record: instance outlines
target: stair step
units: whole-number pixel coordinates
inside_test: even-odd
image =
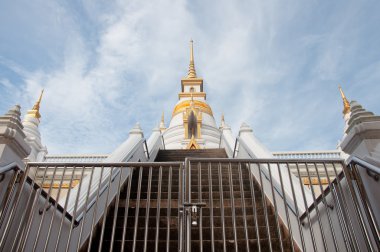
[[[225,164],[212,163],[211,165],[205,164],[199,170],[197,164],[192,164],[190,180],[183,178],[183,182],[190,181],[190,193],[185,193],[186,198],[191,197],[191,202],[203,202],[207,204],[198,213],[198,226],[191,227],[191,251],[200,251],[201,245],[204,252],[211,251],[212,243],[216,251],[223,251],[223,236],[226,240],[225,244],[227,251],[234,251],[237,244],[238,252],[247,250],[246,232],[248,236],[248,246],[251,251],[257,251],[260,244],[261,251],[269,251],[271,243],[273,251],[281,251],[278,230],[279,225],[276,221],[273,208],[267,200],[264,208],[262,191],[258,183],[250,180],[249,170],[243,164],[240,168],[234,163],[229,167]],[[145,166],[142,173],[139,198],[138,197],[139,169],[135,170],[133,174],[128,207],[126,206],[127,188],[126,182],[121,189],[115,227],[112,226],[116,207],[110,207],[106,220],[102,251],[109,251],[112,231],[115,230],[114,245],[114,251],[119,251],[123,239],[125,244],[125,251],[132,250],[134,237],[136,238],[135,245],[135,251],[142,251],[145,244],[148,251],[155,249],[156,244],[159,251],[166,251],[167,245],[170,251],[178,251],[179,228],[180,184],[180,173],[179,166],[173,166],[169,185],[169,169],[166,165],[161,170],[162,178],[161,182],[158,181],[160,172],[158,167],[150,168]],[[220,149],[213,150],[160,150],[155,161],[184,161],[185,157],[227,157],[225,151]],[[92,245],[92,251],[97,251],[99,240],[99,228]],[[289,238],[283,240],[285,252],[291,251]],[[281,238],[285,237],[284,227],[280,225]],[[212,168],[210,177],[208,167]],[[154,241],[158,233],[158,242]],[[236,233],[237,240],[236,245],[234,239]],[[150,182],[150,193],[147,192]],[[124,227],[126,232],[122,238]],[[200,240],[200,234],[202,234],[202,244]],[[124,217],[126,209],[128,214]]]
[[[224,149],[213,149],[191,150],[185,150],[181,149],[179,150],[161,150],[159,151],[155,160],[157,162],[181,161],[184,161],[187,157],[190,158],[226,158],[228,157]]]

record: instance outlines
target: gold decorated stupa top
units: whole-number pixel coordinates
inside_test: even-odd
[[[341,94],[341,96],[343,100],[343,106],[344,106],[343,110],[343,114],[345,115],[351,111],[351,109],[350,104],[345,95],[341,87],[342,86],[339,86],[339,90]]]
[[[30,115],[30,116],[38,119],[41,118],[40,111],[39,113],[40,105],[44,91],[44,89],[42,89],[41,93],[38,100],[37,101],[31,110],[28,111],[27,114]]]
[[[197,78],[196,73],[194,62],[193,45],[193,40],[190,40],[190,62],[189,67],[188,74],[187,78]]]

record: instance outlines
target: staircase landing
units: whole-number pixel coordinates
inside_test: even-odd
[[[170,150],[160,150],[157,155],[155,162],[168,162],[185,161],[185,158],[228,158],[228,157],[224,149],[197,149],[193,150],[181,149],[172,149]]]

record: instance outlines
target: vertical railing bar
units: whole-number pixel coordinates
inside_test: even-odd
[[[28,236],[33,219],[32,217],[35,210],[36,204],[38,200],[38,196],[41,194],[39,193],[43,190],[40,188],[38,188],[35,193],[34,198],[30,212],[30,215],[28,219],[26,224],[25,231],[21,240],[20,241],[21,249],[18,251],[25,251],[25,246],[27,241],[29,237]]]
[[[273,251],[271,239],[270,229],[270,225],[268,215],[268,210],[266,202],[266,196],[264,190],[264,186],[262,177],[261,164],[259,163],[257,163],[259,170],[259,176],[261,188],[262,201],[264,209],[263,208],[265,221],[266,223],[266,227],[268,235],[268,242],[270,251]]]
[[[179,229],[178,242],[178,251],[183,251],[184,247],[184,230],[185,214],[185,210],[183,206],[183,202],[184,202],[183,198],[184,194],[183,189],[184,191],[183,178],[184,175],[183,170],[184,168],[182,162],[179,166],[178,177],[178,187],[179,185],[178,194],[178,204],[177,208],[178,212],[178,225]],[[167,248],[167,252],[169,251],[169,248]]]
[[[244,232],[246,244],[246,251],[249,252],[250,252],[249,241],[249,239],[247,227],[246,208],[244,191],[243,184],[243,180],[241,167],[241,163],[239,161],[238,166],[239,184],[240,184],[239,189],[240,187],[240,193],[242,205],[243,218],[244,228]]]
[[[271,188],[272,195],[273,199],[274,211],[275,219],[277,230],[278,236],[279,234],[280,247],[282,252],[284,251],[282,236],[281,228],[279,220],[277,204],[276,200],[276,196],[274,190],[273,180],[270,163],[267,163],[267,165],[269,173],[269,177]]]
[[[252,200],[253,210],[253,215],[255,226],[256,233],[256,237],[258,244],[258,251],[261,252],[261,247],[260,236],[258,218],[256,201],[255,190],[253,180],[253,175],[250,169],[250,163],[247,163],[246,166],[249,176],[250,188]],[[265,216],[265,209],[264,211],[263,210]],[[269,238],[270,240],[270,235]]]
[[[25,216],[26,218],[27,209],[24,209],[24,210],[21,217],[18,221],[16,234],[15,234],[12,245],[11,250],[12,251],[14,251],[14,247],[17,241],[18,247],[20,244],[18,238],[20,230],[23,224],[24,220]],[[17,209],[19,201],[17,199],[17,193],[20,191],[18,190],[16,193],[15,199],[16,201],[11,209],[11,213],[8,219],[8,221],[5,230],[3,231],[4,243],[9,233],[7,232],[9,225],[9,223],[13,223],[13,219],[15,215],[12,215]],[[19,188],[17,189],[20,189],[24,187],[24,182],[25,182],[28,175],[29,170],[26,170],[22,175],[22,179],[23,181],[19,184]],[[34,180],[32,180],[30,193],[28,197],[28,199],[25,205],[25,206],[29,206],[30,202],[32,199],[33,192]],[[37,175],[37,168],[34,177],[35,177],[36,173]],[[30,169],[28,165],[27,169]],[[0,246],[0,250],[1,248],[3,246]],[[20,193],[19,196],[21,195]]]
[[[310,233],[312,241],[314,251],[316,251],[316,247],[317,249],[315,238],[311,220],[306,198],[305,194],[305,190],[301,175],[300,176],[299,163],[297,162],[295,162],[296,167],[299,181],[303,198],[304,208],[305,206],[305,211],[307,215],[308,223],[309,223]],[[307,170],[307,166],[305,162],[305,166]]]
[[[336,176],[337,186],[339,189],[339,195],[341,195],[342,202],[343,206],[342,213],[346,220],[346,223],[348,223],[349,227],[347,227],[347,230],[352,244],[351,245],[355,251],[359,251],[357,238],[356,236],[354,227],[352,223],[351,216],[348,209],[349,209],[347,204],[345,195],[340,183],[342,179],[339,176],[336,169],[335,164],[334,162],[333,164],[333,168],[335,176]],[[346,166],[342,163],[341,164],[343,168],[343,172],[346,178],[348,184],[350,183],[349,178],[348,176],[347,178],[348,173],[345,169]]]
[[[31,225],[33,221],[33,217],[34,209],[38,200],[38,196],[40,195],[40,191],[42,191],[42,187],[39,187],[35,192],[34,197],[32,202],[32,206],[29,212],[29,214],[26,220],[25,228],[22,231],[20,237],[21,243],[18,243],[16,250],[19,251],[24,251],[24,249],[26,242],[29,237],[28,237]],[[36,180],[33,180],[31,184],[31,193],[29,197],[31,197],[33,195],[34,187],[34,181]],[[34,177],[36,177],[38,173],[38,168],[40,167],[36,167],[36,171],[34,175]],[[46,172],[46,170],[45,169],[43,180],[44,180]],[[29,203],[30,202],[28,198],[28,205]],[[20,245],[21,245],[21,249],[19,250]],[[27,211],[26,209],[25,214]],[[20,225],[22,225],[21,222]]]
[[[222,175],[222,171],[221,164],[219,161],[218,166],[218,172],[219,186],[220,202],[221,220],[222,228],[223,246],[223,251],[226,252],[226,241],[225,226],[224,207],[223,192]]]
[[[15,198],[13,205],[13,206],[10,211],[9,216],[8,218],[0,240],[0,249],[2,249],[7,237],[8,237],[9,232],[8,232],[10,227],[11,227],[10,223],[13,223],[14,217],[20,201],[22,189],[23,189],[29,173],[30,167],[31,166],[27,165],[26,170],[23,174],[21,183],[19,184],[14,198]],[[34,179],[33,181],[32,179],[30,195],[29,193],[27,204],[29,205],[29,203],[32,197],[33,193]],[[22,218],[21,218],[23,221],[25,214],[26,216],[26,208],[24,212],[23,210]],[[22,224],[22,222],[19,222],[19,229]],[[34,177],[37,173],[37,167],[36,170],[34,174]],[[18,235],[18,232],[15,234]],[[14,243],[16,240],[15,238]]]
[[[235,209],[234,190],[233,185],[232,174],[231,163],[228,163],[229,182],[230,188],[230,197],[232,216],[233,232],[234,238],[234,242],[235,252],[238,252],[237,236],[236,225],[236,214]]]
[[[54,169],[52,177],[50,181],[50,183],[46,198],[45,199],[42,210],[42,215],[40,220],[39,223],[35,240],[34,241],[32,251],[34,252],[36,249],[37,243],[38,243],[41,230],[42,224],[44,221],[45,214],[47,210],[46,209],[49,202],[52,186],[53,188],[53,183],[57,168],[57,164],[55,167],[54,165]],[[48,167],[47,166],[45,170],[45,174],[47,177],[46,173],[48,169]],[[43,186],[44,180],[41,185],[41,188],[43,188]]]
[[[289,163],[286,163],[286,165],[290,182],[291,187],[294,206],[296,213],[296,217],[298,225],[300,237],[301,238],[302,250],[305,251],[306,251],[305,242],[304,240],[303,229],[301,222],[299,218],[299,211],[297,201],[295,194],[293,182],[292,175],[290,171],[290,167]]]
[[[315,194],[314,187],[312,183],[312,181],[309,170],[309,166],[306,162],[305,166],[307,174],[307,177],[310,183],[310,187],[312,195],[313,201],[315,207],[316,215],[317,213],[318,224],[320,228],[320,233],[322,237],[323,245],[325,251],[328,251],[325,235],[322,223],[321,224],[321,219],[318,205]],[[314,166],[315,168],[315,163]],[[311,226],[311,223],[310,224]]]
[[[78,252],[80,248],[82,235],[84,224],[85,223],[88,209],[88,203],[90,191],[92,183],[94,171],[94,167],[92,165],[91,170],[90,179],[89,184],[87,190],[86,196],[83,213],[83,217],[81,221],[81,225],[79,233],[78,241],[77,246],[77,250]]]
[[[93,213],[91,226],[90,231],[89,241],[88,250],[86,251],[90,252],[91,250],[92,241],[94,229],[94,227],[97,217],[97,212],[99,199],[100,195],[100,191],[103,180],[104,166],[100,166],[101,170],[98,187],[96,192],[97,192],[95,204],[93,209],[94,209]]]
[[[168,189],[167,214],[167,227],[166,246],[166,251],[169,252],[170,246],[170,233],[171,215],[171,198],[172,180],[172,166],[169,167]],[[181,178],[181,176],[178,177]]]
[[[351,166],[352,174],[356,181],[357,187],[361,197],[360,199],[365,211],[365,214],[371,218],[371,220],[368,220],[370,227],[374,237],[375,242],[378,247],[380,247],[380,243],[379,236],[380,238],[378,227],[377,229],[376,219],[372,216],[375,216],[371,205],[368,199],[368,197],[365,191],[364,184],[362,180],[361,176],[358,170],[358,164],[354,163]],[[367,239],[370,239],[368,235],[367,234]]]
[[[41,187],[40,185],[41,191],[40,189],[41,195],[43,190],[42,188],[46,178],[46,173],[48,169],[48,167],[46,167],[44,171],[44,174],[42,178]],[[32,225],[34,221],[34,220],[33,216],[34,212],[30,212],[30,214],[28,220],[28,224],[30,220],[30,226],[32,226]],[[24,239],[28,239],[29,237],[29,232],[27,232],[24,237],[26,238]],[[39,228],[37,232],[37,237],[40,231],[41,227],[42,226],[39,226]],[[35,243],[37,240],[38,239],[35,239]],[[38,199],[38,195],[36,196],[37,198]],[[36,201],[38,202],[38,200]]]
[[[353,180],[351,177],[351,173],[348,169],[348,168],[344,166],[343,169],[346,174],[347,183],[349,188],[350,195],[353,201],[354,205],[354,211],[359,223],[359,228],[360,226],[361,231],[365,236],[366,237],[365,242],[366,246],[369,251],[374,251],[370,242],[366,228],[363,226],[365,225],[361,211],[359,211],[360,207],[357,198],[355,190],[353,186]],[[355,232],[353,229],[353,232],[356,239],[356,237]]]
[[[149,225],[150,207],[151,191],[152,175],[152,166],[150,166],[149,169],[148,185],[147,192],[146,211],[145,221],[144,240],[144,246],[143,251],[146,252],[147,250],[148,229]]]
[[[187,196],[187,201],[185,202],[191,203],[191,192],[192,194],[191,187],[191,163],[189,159],[187,159],[185,160],[186,166],[186,172],[187,170],[186,176],[187,174],[186,181],[186,187],[185,192]],[[189,212],[188,209],[186,209],[187,211],[185,211],[187,215],[186,220],[186,252],[191,252],[191,212]]]
[[[352,239],[347,222],[347,215],[346,217],[344,211],[342,204],[342,200],[340,194],[341,194],[338,187],[334,186],[334,194],[335,194],[337,199],[338,199],[337,203],[339,212],[342,219],[343,227],[343,229],[345,241],[346,242],[348,243],[349,247],[348,251],[351,250],[355,250]],[[344,245],[347,247],[347,244]]]
[[[125,206],[124,212],[124,216],[123,229],[121,242],[122,242],[120,251],[124,251],[125,249],[124,250],[126,235],[126,231],[128,218],[129,206],[130,196],[132,179],[135,168],[125,168],[130,170],[128,177],[128,181],[127,194],[125,199],[125,203],[124,208]]]
[[[209,186],[209,203],[210,201],[209,210],[210,214],[211,234],[211,251],[214,252],[215,252],[214,239],[214,225],[213,206],[213,194],[212,185],[213,185],[212,181],[211,162],[208,162],[208,168]]]
[[[156,210],[156,225],[155,242],[155,252],[158,252],[159,231],[160,223],[160,216],[161,198],[161,194],[162,176],[162,166],[159,166],[159,170],[158,187],[157,203]]]
[[[79,198],[82,188],[83,180],[84,176],[85,166],[82,166],[82,170],[79,184],[79,188],[77,193],[75,202],[74,206],[74,210],[72,216],[71,222],[70,224],[68,240],[66,248],[66,252],[69,250],[70,242],[71,244],[71,239],[72,231],[74,227],[74,222],[76,221],[77,213],[78,202]]]
[[[71,187],[72,183],[76,168],[76,166],[73,166],[73,170],[71,176],[68,188],[68,193],[67,193],[65,202],[64,206],[64,210],[63,210],[59,229],[56,243],[54,251],[56,251],[58,250],[58,246],[61,239],[60,238],[62,230],[62,228],[65,217],[67,210],[68,201],[70,197],[71,189]],[[64,169],[67,169],[67,166],[64,166]]]
[[[348,250],[349,250],[347,246],[348,239],[347,234],[348,236],[347,231],[344,222],[344,217],[342,216],[341,209],[341,205],[339,204],[339,200],[337,195],[336,194],[335,190],[336,190],[334,185],[331,181],[325,162],[323,162],[323,164],[326,175],[333,199],[336,204],[337,204],[336,209],[339,225],[342,231],[343,236],[344,240],[344,245],[347,251]]]
[[[354,250],[353,245],[353,243],[351,239],[350,234],[348,230],[347,221],[345,218],[343,211],[344,211],[341,202],[341,200],[338,193],[339,193],[339,189],[333,184],[333,195],[337,198],[336,205],[337,203],[338,221],[339,219],[342,223],[342,230],[344,241],[345,244],[344,244],[347,251]],[[348,243],[349,247],[348,249],[347,245]]]
[[[12,196],[16,186],[15,185],[16,182],[21,172],[22,171],[18,169],[16,170],[11,170],[15,172],[14,173],[11,180],[9,181],[5,195],[1,204],[0,211],[0,229],[1,227],[10,204],[11,202]],[[6,175],[4,174],[3,174],[4,176]]]
[[[138,222],[140,203],[141,187],[142,179],[143,167],[141,166],[138,168],[140,169],[139,172],[138,189],[137,194],[135,213],[134,233],[133,238],[133,243],[132,250],[133,252],[136,251],[136,243],[138,227]]]
[[[109,195],[111,190],[112,177],[114,169],[113,165],[110,170],[108,182],[106,199],[105,201],[103,213],[103,218],[101,230],[99,245],[98,251],[101,252],[102,250],[104,235],[104,229],[105,229],[108,206]]]
[[[200,243],[199,243],[200,248],[200,252],[203,252],[203,229],[202,231],[203,225],[202,220],[203,216],[202,211],[202,207],[200,207],[199,210],[199,237]],[[199,201],[197,202],[202,202],[202,191],[201,174],[201,162],[198,162],[198,199]]]
[[[120,197],[121,186],[122,176],[124,170],[122,166],[121,168],[117,168],[119,169],[119,183],[118,183],[116,199],[115,205],[113,222],[112,227],[111,242],[109,251],[112,252],[114,247],[115,236],[115,232],[117,223],[117,218],[119,205]]]
[[[279,164],[277,161],[277,167],[279,175],[281,188],[283,196],[283,199],[285,211],[288,228],[290,236],[291,250],[294,252],[294,246],[292,229],[291,225],[290,220],[288,209],[288,206],[286,197],[286,193],[284,189],[284,185],[282,177],[281,169]],[[291,177],[288,178],[291,179]],[[298,215],[297,218],[298,220]]]
[[[334,247],[336,251],[339,251],[339,248],[337,244],[336,237],[330,214],[330,209],[329,209],[327,201],[325,197],[324,191],[321,180],[317,165],[317,163],[314,163],[314,165],[316,172],[321,193],[323,203],[324,203],[327,214],[329,224],[333,239]],[[326,172],[326,177],[328,177],[328,175]]]

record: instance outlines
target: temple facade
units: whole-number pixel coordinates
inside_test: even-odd
[[[35,104],[21,120],[20,106],[15,106],[0,118],[0,251],[181,251],[376,251],[380,245],[379,234],[380,203],[378,195],[380,171],[380,117],[368,111],[355,101],[349,101],[340,87],[345,125],[336,150],[271,152],[254,134],[250,126],[244,123],[235,135],[223,116],[218,126],[211,107],[207,102],[203,79],[196,74],[193,41],[190,41],[190,61],[187,75],[181,79],[178,101],[174,106],[170,121],[166,126],[163,114],[160,123],[145,140],[140,124],[136,124],[129,132],[129,136],[112,153],[87,155],[49,155],[39,130],[41,117],[39,109],[43,104],[43,91]]]

